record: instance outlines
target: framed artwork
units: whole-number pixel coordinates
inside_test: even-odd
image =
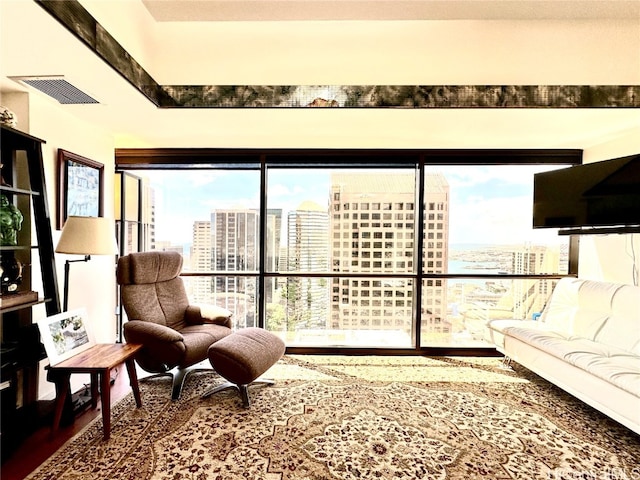
[[[98,217],[103,215],[104,179],[104,165],[100,163],[59,148],[58,153],[59,172],[58,203],[58,229],[62,228],[68,216],[81,216]]]
[[[58,314],[41,319],[37,322],[43,344],[52,367],[59,363],[90,348],[95,345],[95,340],[89,324],[86,309],[82,308]]]

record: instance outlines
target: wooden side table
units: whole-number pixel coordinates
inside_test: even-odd
[[[91,377],[91,396],[93,409],[97,406],[98,387],[100,384],[100,390],[104,439],[109,440],[111,427],[110,408],[111,399],[110,392],[110,373],[113,368],[125,362],[137,407],[142,405],[134,359],[135,354],[143,347],[139,344],[123,343],[125,344],[98,344],[83,352],[49,368],[56,386],[56,397],[52,433],[58,430],[66,397],[70,394],[70,376],[74,373],[89,373]]]

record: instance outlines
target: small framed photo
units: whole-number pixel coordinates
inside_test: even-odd
[[[62,149],[58,149],[59,176],[58,195],[58,229],[62,228],[69,215],[95,217],[103,216],[104,176],[104,165],[100,163]]]
[[[44,345],[51,367],[86,350],[95,345],[95,339],[92,333],[88,319],[86,309],[83,308],[58,314],[41,319],[37,321],[42,341]]]

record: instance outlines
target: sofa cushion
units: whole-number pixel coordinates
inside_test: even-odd
[[[578,307],[578,290],[583,281],[573,278],[562,278],[557,283],[545,307],[543,309],[539,321],[550,327],[549,329],[554,329],[571,332],[573,329],[574,318]]]
[[[545,330],[558,332],[571,336],[581,337],[638,354],[640,354],[640,287],[628,285],[571,278],[563,278],[557,284],[547,305],[544,309],[539,320]]]
[[[583,338],[540,329],[509,327],[504,330],[504,334],[533,346],[544,352],[567,362],[617,386],[622,389],[640,397],[640,358],[622,349],[606,345]]]
[[[621,285],[616,291],[612,299],[610,309],[610,314],[607,320],[596,334],[595,340],[608,345],[615,346],[640,356],[640,287],[627,285]]]
[[[499,319],[488,321],[487,325],[490,336],[490,341],[500,348],[504,348],[504,339],[505,331],[513,327],[529,329],[527,328],[544,331],[550,331],[552,327],[537,321],[529,320]]]
[[[199,325],[187,326],[180,331],[184,338],[183,342],[186,348],[186,351],[180,366],[183,367],[197,363],[206,359],[208,348],[213,344],[231,334],[231,330],[224,326],[213,324],[203,324]]]
[[[572,364],[598,377],[611,383],[628,392],[640,397],[640,357],[620,351],[616,352],[612,351],[609,355],[605,356],[592,352],[574,352],[565,357]]]
[[[579,289],[577,307],[578,307],[571,332],[574,335],[594,340],[597,334],[604,326],[609,319],[612,313],[612,305],[614,297],[621,286],[612,283],[589,281],[583,281]]]
[[[610,311],[611,299],[617,288],[610,284],[599,282],[592,282],[571,278],[563,278],[557,284],[547,305],[544,309],[539,320],[552,330],[586,338],[593,339],[609,317]]]

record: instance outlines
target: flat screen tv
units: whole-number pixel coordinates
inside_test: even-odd
[[[583,229],[587,230],[594,227],[640,227],[640,154],[597,162],[542,173],[534,174],[533,228]]]

